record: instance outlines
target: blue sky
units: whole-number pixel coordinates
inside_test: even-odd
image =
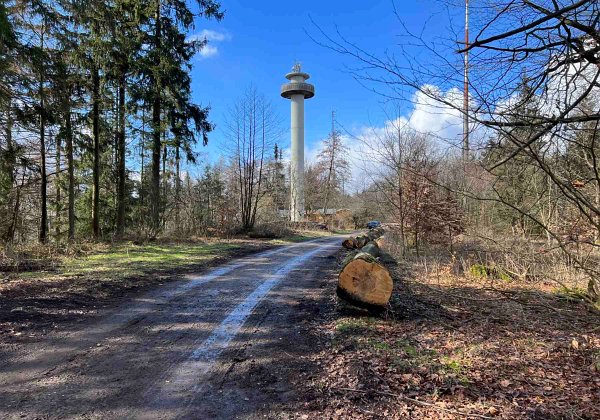
[[[251,83],[273,103],[274,107],[281,116],[286,127],[289,122],[289,102],[279,96],[279,86],[287,80],[283,77],[297,59],[302,63],[303,70],[311,74],[310,82],[315,85],[316,95],[305,104],[305,140],[307,150],[313,147],[330,132],[332,110],[336,110],[336,118],[346,129],[355,130],[368,125],[382,125],[385,119],[383,98],[363,87],[345,70],[345,66],[357,64],[349,59],[316,44],[305,32],[318,36],[318,32],[311,22],[311,18],[326,31],[333,32],[336,27],[347,39],[380,53],[393,48],[402,30],[394,14],[391,0],[371,1],[339,0],[266,1],[221,0],[226,13],[224,20],[220,22],[197,19],[196,27],[192,34],[208,34],[209,50],[195,58],[192,79],[193,96],[196,102],[211,106],[211,120],[218,126],[210,136],[208,148],[199,147],[199,151],[207,153],[209,161],[216,161],[222,153],[224,141],[223,122],[227,107],[231,105]],[[422,0],[396,0],[398,13],[410,29],[419,32],[434,14],[434,20],[427,23],[428,36],[448,36],[447,15],[435,13],[440,11],[438,2]],[[289,130],[282,139],[283,147],[289,147]],[[410,114],[410,105],[405,103],[403,113]]]

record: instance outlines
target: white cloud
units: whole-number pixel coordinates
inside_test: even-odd
[[[412,100],[414,107],[410,114],[407,118],[409,127],[420,133],[427,133],[452,144],[461,139],[462,133],[462,115],[459,110],[461,106],[463,98],[463,93],[459,89],[453,88],[445,92],[435,86],[424,86],[421,90],[415,93]],[[443,101],[453,105],[448,105],[436,99],[439,98]]]
[[[208,58],[214,56],[218,54],[218,48],[215,46],[208,44],[207,44],[200,50],[199,55],[203,58]]]
[[[222,32],[208,29],[204,29],[198,33],[190,35],[187,39],[188,42],[197,41],[207,41],[206,45],[200,50],[198,54],[202,58],[207,58],[215,56],[219,53],[219,49],[216,44],[231,40],[232,36],[228,32],[224,31]]]
[[[351,170],[351,180],[349,188],[354,191],[359,190],[368,185],[371,180],[369,174],[372,170],[374,162],[382,160],[384,151],[377,149],[382,146],[382,140],[400,128],[405,128],[413,130],[419,133],[427,134],[435,140],[440,152],[459,151],[462,139],[462,113],[453,106],[461,107],[462,101],[462,91],[453,88],[445,92],[434,86],[424,86],[421,91],[416,92],[412,99],[413,107],[403,115],[385,121],[379,126],[363,126],[341,136],[348,150],[348,159]],[[305,156],[307,162],[315,162],[317,157],[323,146],[323,139],[306,149]],[[434,99],[439,98],[452,104],[452,107]]]
[[[203,29],[203,30],[196,34],[191,35],[187,40],[203,40],[214,41],[218,42],[227,41],[231,39],[231,34],[225,31],[221,32],[207,29]]]

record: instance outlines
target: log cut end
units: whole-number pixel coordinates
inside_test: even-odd
[[[349,262],[344,267],[339,275],[337,292],[340,297],[358,306],[369,308],[372,307],[382,307],[386,305],[390,299],[393,287],[393,281],[389,272],[386,268],[376,261],[370,254],[364,253],[359,253]]]
[[[353,238],[348,238],[343,241],[342,246],[347,249],[355,249],[356,247],[355,243]]]

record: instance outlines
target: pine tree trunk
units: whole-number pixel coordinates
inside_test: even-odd
[[[55,222],[54,220],[55,228],[55,240],[57,244],[60,242],[61,206],[61,188],[60,183],[61,161],[61,149],[62,145],[60,136],[56,136],[56,153],[55,172],[56,170],[55,179]]]
[[[40,155],[41,161],[40,165],[41,171],[41,189],[40,193],[41,203],[41,211],[39,237],[39,243],[45,243],[47,238],[47,180],[46,163],[45,126],[46,122],[45,117],[45,103],[43,82],[44,80],[44,67],[42,63],[40,67],[39,93],[40,101],[40,108],[39,112],[40,122]],[[41,41],[41,48],[43,53],[44,47],[44,33],[42,28]]]
[[[175,159],[176,169],[175,192],[175,228],[176,232],[179,232],[180,218],[180,194],[181,190],[180,173],[180,145],[178,139],[175,146]]]
[[[118,117],[119,129],[117,135],[118,177],[117,192],[117,210],[116,231],[117,237],[122,237],[124,233],[125,223],[126,195],[125,191],[126,171],[126,155],[125,132],[125,75],[124,71],[119,80],[118,94],[119,98],[118,107]]]
[[[14,235],[16,228],[20,207],[20,203],[21,191],[25,183],[25,171],[23,173],[20,185],[16,189],[16,194],[13,213],[10,226],[8,232],[8,237],[11,242],[14,240]]]
[[[73,150],[73,135],[71,121],[71,112],[70,105],[68,105],[65,114],[65,137],[66,155],[68,170],[68,240],[71,241],[74,239],[75,223],[75,214],[74,210],[75,194],[74,187],[75,189]]]
[[[153,102],[153,114],[152,118],[153,126],[152,159],[152,166],[151,205],[151,215],[153,234],[156,235],[159,229],[160,221],[160,179],[161,147],[161,89],[159,77],[155,77],[154,83]],[[155,42],[156,57],[154,65],[158,69],[160,65],[161,33],[161,1],[158,0],[156,13]]]
[[[146,110],[145,103],[142,109],[142,129],[140,139],[140,159],[141,163],[140,172],[140,215],[144,208],[145,195],[144,182],[144,176],[145,154],[144,152],[145,148],[145,133],[146,135],[145,128],[146,117],[145,108]]]
[[[99,117],[99,69],[95,63],[92,70],[92,78],[93,88],[92,100],[93,102],[92,107],[93,143],[93,176],[92,199],[92,233],[94,238],[100,237],[99,218],[100,166],[100,158]]]
[[[162,153],[161,157],[162,161],[162,197],[163,205],[160,212],[164,212],[166,203],[168,184],[168,178],[166,169],[167,159],[167,150],[166,137],[164,133],[163,134]]]
[[[11,189],[14,185],[15,179],[15,150],[13,141],[12,136],[13,125],[12,108],[12,101],[9,97],[6,113],[6,118],[5,135],[6,139],[7,149],[8,158],[6,172],[7,170],[9,185],[10,183]]]
[[[8,158],[6,171],[7,171],[10,188],[9,194],[9,207],[14,209],[10,222],[4,237],[5,242],[12,242],[14,239],[14,235],[16,219],[18,212],[18,207],[20,188],[15,188],[15,150],[12,135],[13,124],[12,109],[12,101],[10,97],[8,101],[5,131]],[[13,191],[16,191],[16,196],[13,203]]]

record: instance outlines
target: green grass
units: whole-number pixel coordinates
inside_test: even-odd
[[[369,339],[367,342],[368,346],[369,346],[374,349],[380,351],[391,351],[392,349],[393,348],[389,344],[384,341],[380,341],[373,339]]]
[[[469,268],[470,273],[473,277],[485,279],[489,278],[494,279],[501,280],[505,282],[509,282],[512,281],[512,278],[507,272],[500,268],[492,266],[488,266],[480,264],[474,264]]]
[[[337,321],[336,326],[336,331],[341,334],[358,334],[372,329],[375,322],[375,318],[344,318]]]
[[[187,265],[201,264],[217,257],[230,255],[242,246],[234,243],[216,243],[152,245],[134,245],[126,244],[113,246],[106,250],[84,257],[75,258],[66,260],[63,267],[65,275],[99,274],[110,277],[126,277],[138,275],[153,271],[168,271],[177,269]]]
[[[218,257],[229,257],[247,248],[249,244],[242,242],[201,242],[135,245],[130,243],[114,245],[84,257],[69,258],[65,259],[61,270],[63,275],[72,276],[101,276],[105,278],[117,278],[132,277],[155,272],[166,272],[206,263]],[[319,236],[303,233],[279,239],[258,241],[257,243],[267,245],[281,245],[309,240]]]

